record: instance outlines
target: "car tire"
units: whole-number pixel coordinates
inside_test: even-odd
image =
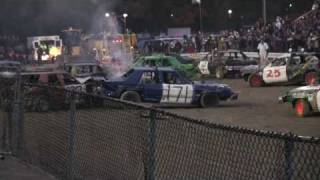
[[[223,79],[224,77],[224,72],[223,67],[219,66],[221,67],[217,67],[215,71],[215,75],[217,79]]]
[[[318,77],[317,78],[317,73],[315,72],[310,72],[306,73],[304,78],[306,86],[307,85],[315,85],[313,84],[317,83]]]
[[[37,105],[36,110],[39,112],[45,112],[49,111],[50,105],[49,106],[49,101],[45,98],[40,97],[37,102]]]
[[[133,91],[127,91],[123,93],[122,94],[120,98],[120,100],[133,102],[138,103],[142,102],[141,101],[141,98],[139,94],[137,92]]]
[[[252,74],[251,76],[250,74],[248,81],[249,81],[249,85],[252,87],[262,87],[264,83],[262,77],[260,75],[256,74]]]
[[[214,93],[207,93],[203,94],[200,98],[200,105],[202,108],[215,107],[219,105],[220,104],[220,100],[218,95]]]
[[[296,114],[299,117],[304,117],[308,116],[311,112],[311,108],[309,104],[306,100],[302,99],[298,99],[295,103],[295,107],[294,105]]]

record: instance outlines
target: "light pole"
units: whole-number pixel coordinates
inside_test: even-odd
[[[124,32],[127,33],[127,20],[128,14],[126,13],[123,14],[124,22]]]
[[[232,16],[232,12],[233,13],[232,9],[229,9],[227,13],[228,13],[229,18],[233,17]]]
[[[229,21],[228,25],[231,30],[232,24],[231,23],[231,19],[233,11],[232,9],[228,9],[227,13],[228,15]]]
[[[202,14],[202,9],[201,0],[195,0],[196,4],[197,2],[199,6],[199,24],[200,22],[199,27],[201,34],[203,29]]]
[[[263,11],[261,12],[263,12],[262,16],[263,16],[264,25],[268,24],[267,23],[267,13],[266,0],[262,0],[262,7]]]
[[[120,15],[116,15],[116,14],[112,12],[113,13],[106,12],[104,15],[107,19],[112,18],[113,23],[115,23],[118,19],[122,19],[120,20],[124,23],[123,27],[124,25],[124,29],[123,32],[126,33],[127,33],[127,19],[128,15],[127,13],[123,13],[120,17]]]

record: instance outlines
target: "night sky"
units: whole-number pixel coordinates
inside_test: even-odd
[[[138,32],[152,32],[157,33],[161,31],[165,31],[168,27],[190,27],[194,30],[199,29],[199,5],[190,3],[193,0],[1,0],[0,11],[0,34],[14,34],[22,36],[35,35],[56,34],[62,30],[71,26],[77,28],[83,29],[87,32],[92,32],[101,31],[105,22],[104,14],[107,12],[113,12],[117,15],[120,22],[122,13],[128,13],[127,23],[127,27],[133,31]],[[215,31],[227,28],[234,28],[253,23],[262,16],[262,4],[261,0],[202,0],[203,22],[204,31]],[[278,15],[290,15],[294,16],[305,12],[311,8],[313,0],[267,0],[269,20]],[[230,19],[227,14],[228,9],[232,9],[233,13]],[[288,8],[290,3],[292,3],[292,8]]]

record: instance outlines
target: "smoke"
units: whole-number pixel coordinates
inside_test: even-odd
[[[61,34],[61,31],[70,27],[82,29],[87,34],[118,34],[122,33],[124,24],[122,15],[125,11],[120,7],[125,7],[127,1],[121,0],[23,0],[25,1],[17,0],[1,0],[0,13],[0,32],[7,34],[19,34],[26,37],[28,36],[47,35],[57,35]],[[116,73],[112,71],[112,74],[123,74],[131,65],[133,55],[129,53],[126,53],[120,48],[114,48],[110,51],[112,58],[120,61],[118,70],[114,70],[121,73]],[[109,18],[104,17],[107,12],[111,15]],[[128,18],[130,19],[130,13]]]
[[[91,33],[95,33],[93,34],[105,32],[106,33],[111,33],[115,34],[120,32],[120,29],[117,17],[113,10],[112,9],[114,8],[110,7],[107,7],[107,5],[100,5],[102,6],[98,6],[95,12],[96,12],[91,20],[90,34]],[[109,15],[109,17],[106,17],[106,13],[110,14]]]
[[[1,0],[0,13],[0,24],[4,27],[0,30],[19,34],[24,34],[28,36],[55,34],[59,34],[62,30],[72,26],[72,27],[84,29],[85,31],[89,31],[91,26],[91,22],[98,9],[102,6],[113,8],[118,4],[116,0],[43,0]]]
[[[96,12],[93,17],[91,21],[90,33],[98,35],[103,39],[103,44],[105,48],[108,47],[107,52],[109,52],[108,57],[102,57],[102,59],[108,59],[110,63],[103,63],[102,65],[105,70],[108,71],[109,78],[115,78],[120,76],[127,72],[133,63],[133,53],[128,51],[131,48],[123,45],[126,43],[119,45],[119,43],[110,41],[110,39],[116,39],[124,34],[124,25],[124,18],[121,13],[117,12],[115,8],[121,2],[117,1],[112,2],[108,1],[108,3],[98,5],[98,0],[94,0],[97,4]]]

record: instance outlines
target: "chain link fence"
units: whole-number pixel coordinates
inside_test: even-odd
[[[11,127],[11,131],[0,129],[1,135],[6,134],[1,140],[1,144],[12,145],[11,149],[15,156],[29,163],[40,167],[60,179],[141,179],[154,180],[179,179],[183,180],[194,179],[267,180],[320,180],[320,140],[316,138],[304,138],[289,134],[282,134],[270,132],[263,132],[233,127],[229,127],[192,119],[155,109],[107,98],[57,88],[25,85],[22,92],[11,96],[1,96],[1,102],[11,102],[7,109],[1,106],[0,126]]]

